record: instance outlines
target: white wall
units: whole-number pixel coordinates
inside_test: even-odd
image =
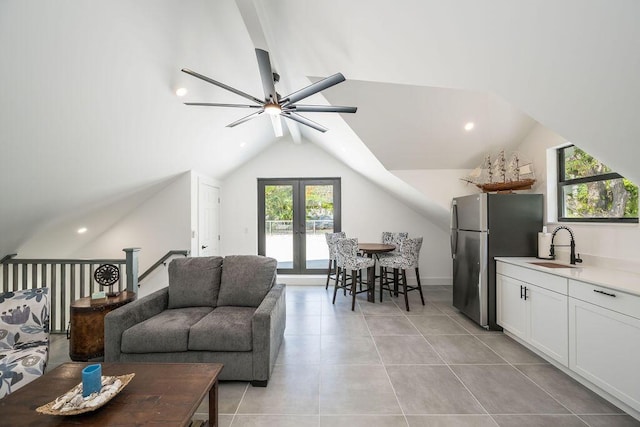
[[[637,260],[640,259],[640,226],[636,224],[605,224],[583,223],[563,223],[574,231],[576,243],[576,250],[584,259],[586,264],[602,264],[624,269],[638,269],[640,265]],[[549,202],[547,195],[549,185],[553,186],[555,178],[555,167],[551,164],[551,169],[547,171],[547,150],[568,143],[565,139],[539,124],[523,140],[518,150],[525,156],[533,159],[537,181],[533,191],[545,194],[545,206],[548,211],[546,218],[555,218],[555,204]],[[568,233],[557,234],[561,244],[568,243]],[[550,232],[559,224],[547,220]],[[561,255],[561,259],[569,260],[565,250]],[[580,146],[580,141],[572,141],[575,145]]]
[[[453,197],[468,195],[478,193],[478,189],[475,185],[467,183],[460,179],[469,174],[470,170],[458,169],[440,169],[438,170],[394,170],[390,172],[396,176],[411,185],[418,190],[423,193],[426,197],[448,210],[450,209],[451,201]]]
[[[185,172],[174,179],[166,186],[117,222],[105,232],[89,243],[76,251],[72,256],[80,258],[123,258],[122,249],[128,247],[139,247],[139,274],[143,272],[170,250],[189,250],[191,246],[191,173]],[[154,274],[143,281],[138,293],[142,296],[167,285],[166,277],[166,267],[159,267]]]
[[[221,214],[221,254],[257,254],[257,178],[298,177],[341,177],[342,229],[350,236],[356,237],[361,241],[380,242],[382,231],[407,231],[412,236],[424,236],[424,241],[420,257],[420,272],[423,285],[450,283],[449,235],[356,172],[312,143],[303,140],[303,144],[293,144],[290,139],[285,139],[273,145],[223,179]]]

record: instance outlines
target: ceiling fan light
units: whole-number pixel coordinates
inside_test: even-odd
[[[280,115],[281,111],[282,111],[280,106],[277,104],[269,103],[264,105],[264,110],[268,115],[272,116],[276,116]]]

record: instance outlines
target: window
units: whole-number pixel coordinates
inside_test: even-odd
[[[638,222],[638,187],[578,147],[572,145],[558,149],[558,221],[603,222]]]

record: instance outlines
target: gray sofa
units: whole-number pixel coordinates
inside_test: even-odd
[[[225,365],[218,379],[251,381],[253,386],[266,386],[277,357],[284,333],[286,316],[285,285],[276,283],[277,260],[261,256],[244,255],[221,257],[201,257],[174,259],[169,265],[169,286],[110,312],[105,318],[105,362],[217,362]]]

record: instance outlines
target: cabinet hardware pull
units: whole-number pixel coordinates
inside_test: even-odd
[[[520,295],[520,299],[524,298],[523,297],[523,287],[524,286],[520,285],[521,290]]]
[[[594,289],[594,292],[598,293],[612,297],[616,297],[616,294],[610,293],[605,292],[600,290]]]
[[[528,290],[526,286],[524,288],[524,299],[526,302],[527,298],[527,290]]]

